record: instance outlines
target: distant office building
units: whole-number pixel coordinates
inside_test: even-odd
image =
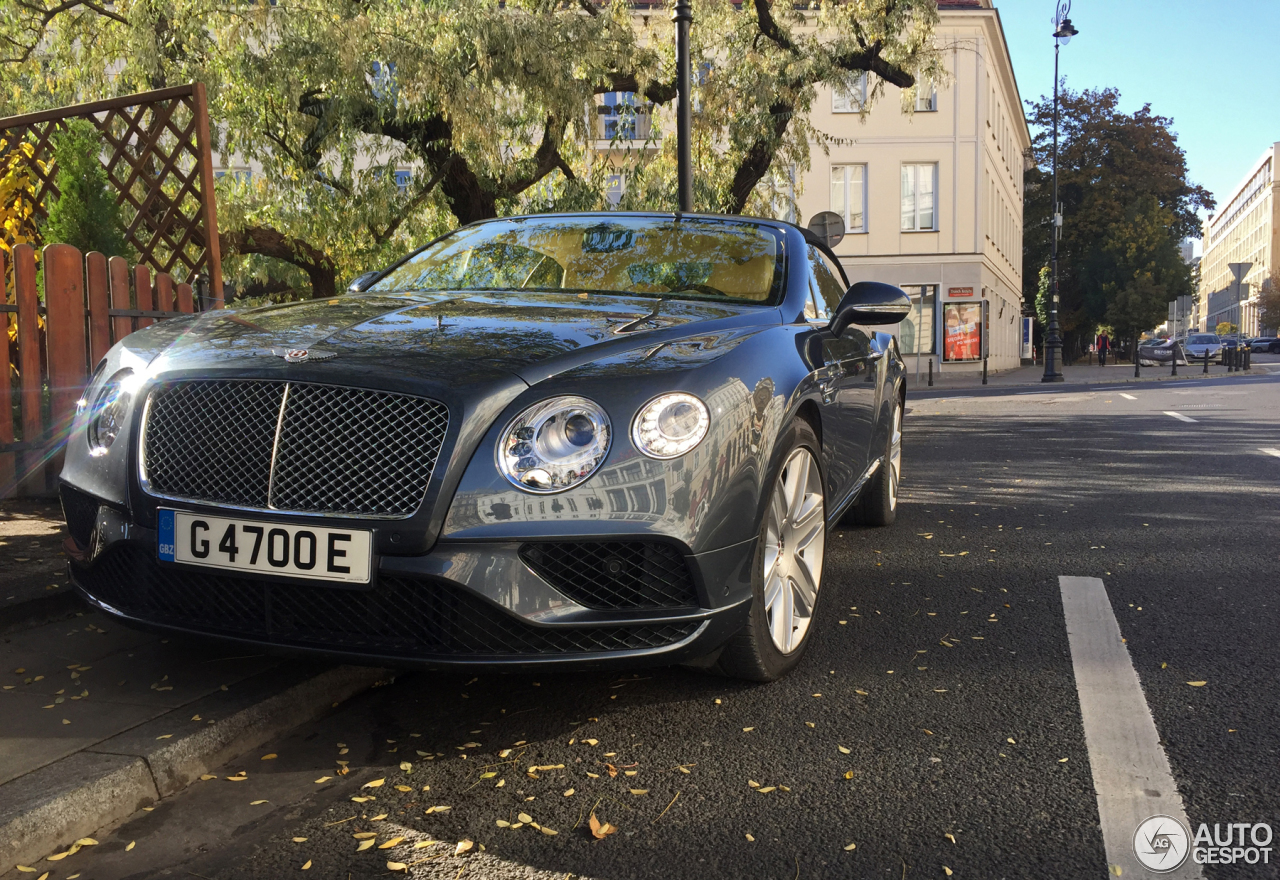
[[[1256,305],[1257,293],[1277,269],[1277,252],[1280,246],[1280,201],[1276,198],[1277,183],[1274,173],[1280,141],[1268,147],[1237,188],[1222,203],[1222,207],[1205,222],[1203,240],[1204,249],[1200,269],[1201,280],[1199,294],[1204,329],[1211,330],[1224,321],[1239,325],[1244,335],[1257,335],[1260,330]],[[1229,263],[1252,262],[1252,266],[1243,279],[1248,297],[1238,304]]]

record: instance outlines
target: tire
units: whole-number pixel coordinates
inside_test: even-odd
[[[771,682],[784,676],[799,663],[809,644],[823,593],[821,589],[826,533],[826,510],[820,448],[816,435],[808,423],[799,419],[785,432],[778,447],[784,450],[765,484],[769,492],[761,520],[753,574],[753,598],[746,626],[723,646],[714,668],[725,676],[757,682]]]
[[[881,466],[876,471],[845,519],[857,525],[880,527],[891,525],[896,519],[902,463],[902,425],[904,406],[902,399],[895,395],[894,409]]]
[[[1268,352],[1274,354],[1280,354],[1280,343],[1273,343],[1268,346]]]

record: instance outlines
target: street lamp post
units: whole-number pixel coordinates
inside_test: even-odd
[[[1061,361],[1062,341],[1058,319],[1059,288],[1058,283],[1058,243],[1062,222],[1062,218],[1058,196],[1058,180],[1057,163],[1058,159],[1059,77],[1059,49],[1079,32],[1070,21],[1069,14],[1071,5],[1070,0],[1059,0],[1054,21],[1055,26],[1054,99],[1053,120],[1052,191],[1051,288],[1051,297],[1048,306],[1049,321],[1045,343],[1045,371],[1041,382],[1062,382],[1065,378],[1057,367]]]
[[[691,144],[692,120],[690,42],[690,26],[693,18],[689,0],[676,0],[672,15],[676,33],[677,89],[677,186],[679,211],[683,213],[691,212],[693,198]]]

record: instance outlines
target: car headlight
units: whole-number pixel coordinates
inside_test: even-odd
[[[706,437],[710,423],[708,407],[698,398],[687,393],[669,393],[651,400],[638,411],[632,426],[632,438],[637,448],[646,455],[658,459],[674,459],[690,452]]]
[[[97,455],[105,454],[124,427],[137,385],[133,371],[126,369],[116,373],[105,383],[92,400],[88,426],[88,439],[91,453]]]
[[[497,449],[497,468],[517,487],[533,493],[546,494],[566,490],[587,480],[602,464],[609,449],[611,432],[609,418],[602,408],[588,399],[574,396],[564,396],[547,399],[527,408],[512,420],[503,431]]]

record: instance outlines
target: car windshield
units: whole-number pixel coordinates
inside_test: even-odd
[[[415,255],[369,288],[373,291],[432,290],[516,290],[534,292],[578,292],[739,301],[754,304],[776,304],[781,288],[781,235],[776,229],[743,221],[688,218],[583,215],[579,216],[550,215],[493,221],[461,229]]]
[[[1215,335],[1200,334],[1192,336],[1188,339],[1188,344],[1199,345],[1213,345],[1220,344],[1219,338]]]

